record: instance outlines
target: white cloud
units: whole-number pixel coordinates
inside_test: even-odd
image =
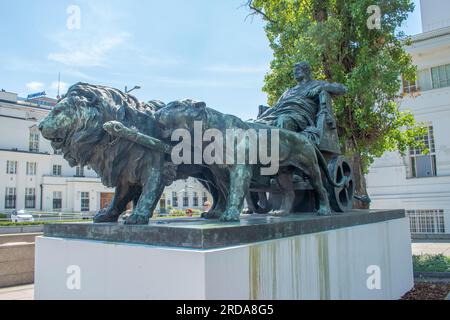
[[[62,51],[50,53],[48,57],[49,60],[61,63],[68,66],[75,67],[95,67],[104,65],[108,57],[109,52],[123,44],[130,34],[123,32],[115,35],[102,37],[93,37],[87,40],[81,36],[78,40],[67,37],[67,33],[60,34],[53,37],[62,49]]]
[[[69,69],[63,69],[61,72],[62,77],[64,75],[68,75],[75,78],[79,79],[90,80],[95,80],[95,78],[85,73],[75,69],[67,68]]]
[[[204,69],[207,71],[221,73],[238,73],[242,74],[261,73],[266,72],[270,69],[269,68],[268,66],[240,66],[226,65],[223,64],[219,65],[215,65],[209,66]]]
[[[26,84],[26,86],[29,90],[34,91],[41,91],[44,87],[45,86],[44,83],[35,81],[34,81]]]
[[[138,57],[140,65],[145,66],[175,66],[181,64],[181,60],[169,57],[164,57],[150,56],[142,53],[138,55]],[[140,49],[135,51],[140,52]]]
[[[214,79],[203,78],[184,78],[162,77],[150,77],[149,80],[155,82],[167,84],[175,86],[190,87],[199,87],[203,88],[207,87],[212,88],[226,88],[224,87],[233,88],[251,88],[251,85],[246,84],[241,82],[237,83],[234,81],[218,81]]]

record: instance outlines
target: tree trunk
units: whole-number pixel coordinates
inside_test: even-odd
[[[345,147],[347,155],[353,170],[355,189],[355,194],[359,196],[368,196],[366,181],[363,168],[363,165],[360,153],[354,147],[352,143],[347,143]],[[370,203],[361,201],[354,198],[353,203],[353,207],[356,209],[369,209]]]

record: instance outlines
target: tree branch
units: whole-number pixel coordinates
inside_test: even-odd
[[[250,16],[257,15],[261,15],[263,18],[271,23],[276,24],[277,22],[269,17],[269,16],[265,14],[262,10],[258,8],[253,5],[253,0],[248,0],[246,4],[249,8],[249,9],[253,11],[253,12],[248,15]]]

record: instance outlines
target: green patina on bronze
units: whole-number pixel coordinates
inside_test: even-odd
[[[328,239],[328,233],[321,233],[316,235],[316,237],[318,252],[317,252],[319,271],[318,269],[319,281],[318,281],[320,292],[320,300],[330,300],[330,275]]]
[[[81,83],[72,86],[39,126],[44,137],[50,141],[55,150],[61,151],[71,166],[90,166],[96,171],[106,186],[116,188],[115,195],[109,207],[97,213],[93,222],[115,222],[131,200],[135,203],[132,215],[127,219],[126,224],[148,224],[165,187],[177,179],[195,177],[210,191],[214,200],[212,209],[201,216],[205,218],[218,218],[223,222],[238,221],[246,199],[249,206],[249,211],[255,213],[270,213],[276,216],[284,216],[292,213],[316,211],[320,215],[330,215],[332,211],[344,212],[351,209],[354,190],[352,171],[345,159],[340,156],[332,107],[332,97],[346,93],[344,85],[311,79],[309,63],[301,62],[296,65],[294,73],[299,85],[288,90],[274,107],[269,109],[262,107],[256,121],[244,121],[232,115],[227,115],[206,107],[205,103],[186,99],[165,104],[156,100],[141,104],[135,97],[112,88]],[[167,133],[182,128],[192,131],[195,121],[203,121],[203,130],[214,129],[226,136],[226,130],[236,130],[264,132],[273,137],[280,137],[274,151],[269,144],[265,154],[272,154],[275,150],[279,151],[280,170],[266,175],[261,173],[268,168],[259,162],[255,164],[219,164],[191,163],[174,164],[171,155],[174,145]],[[245,137],[238,138],[235,146],[249,154],[250,144]],[[208,145],[205,143],[190,150],[201,147],[202,151]]]
[[[261,262],[260,245],[253,245],[249,247],[249,264],[250,286],[250,300],[258,300],[260,297],[260,292],[261,270],[260,272],[261,266]]]
[[[211,192],[214,200],[213,210],[223,210],[220,206],[224,201],[220,199],[222,193],[215,188],[215,178],[208,170],[194,166],[173,166],[166,156],[168,146],[159,140],[161,136],[161,129],[154,117],[154,111],[164,105],[161,101],[140,102],[134,97],[116,89],[83,83],[79,83],[70,87],[66,94],[39,125],[42,135],[51,142],[53,148],[63,153],[64,157],[71,166],[90,166],[101,178],[104,186],[115,187],[115,195],[109,207],[98,212],[94,218],[94,222],[116,222],[131,200],[135,204],[133,214],[127,219],[126,224],[147,224],[160,198],[164,188],[177,178],[182,179],[192,176],[200,179],[201,183]],[[124,130],[124,136],[108,134],[105,128],[110,129],[115,124]],[[151,137],[151,143],[146,137]],[[129,132],[126,128],[132,128]]]
[[[348,182],[345,178],[336,183],[328,170],[326,161],[316,146],[307,136],[288,130],[272,127],[264,124],[244,121],[234,116],[225,114],[211,108],[207,108],[205,104],[185,100],[170,103],[155,114],[157,121],[173,131],[182,128],[189,130],[194,136],[195,122],[201,122],[204,131],[213,129],[221,132],[223,137],[227,135],[227,130],[240,130],[244,131],[252,130],[258,133],[262,130],[269,135],[274,129],[279,138],[278,149],[280,170],[277,174],[279,182],[282,182],[284,195],[281,208],[274,214],[285,215],[291,213],[294,202],[294,192],[292,180],[294,170],[299,169],[306,175],[319,201],[319,207],[317,211],[319,215],[330,215],[331,211],[327,192],[322,181],[322,172],[331,188],[343,188]],[[238,221],[246,197],[250,190],[251,184],[257,184],[259,179],[264,179],[268,177],[261,177],[262,164],[217,164],[205,165],[219,176],[223,177],[222,181],[229,181],[228,194],[225,211],[220,216],[221,221]],[[234,150],[233,154],[238,154],[238,150],[245,150],[245,154],[250,154],[249,145],[244,135],[240,136],[232,147]],[[204,147],[210,143],[202,141]],[[268,154],[272,152],[268,144]]]

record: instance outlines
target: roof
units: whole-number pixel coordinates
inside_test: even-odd
[[[450,26],[448,27],[442,28],[418,34],[411,37],[412,42],[415,43],[432,39],[444,36],[450,35]]]

